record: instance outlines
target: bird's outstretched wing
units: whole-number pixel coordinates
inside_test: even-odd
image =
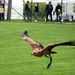
[[[45,48],[41,45],[43,44],[41,44],[36,41],[35,41],[32,39],[28,37],[28,32],[26,30],[22,35],[22,39],[23,39],[29,43],[35,51],[36,47],[38,50]]]
[[[56,52],[51,51],[52,49],[53,48],[57,46],[63,46],[67,45],[71,46],[75,46],[75,40],[73,41],[72,41],[61,43],[55,44],[51,44],[43,49],[41,52],[48,58],[50,59],[50,61],[48,65],[47,64],[47,69],[51,66],[52,62],[52,57],[50,55],[51,54],[58,53]],[[48,53],[49,51],[51,53],[49,54]],[[47,56],[48,55],[50,56]]]
[[[68,45],[71,46],[75,46],[75,40],[73,41],[65,42],[63,43],[51,44],[44,48],[41,52],[46,53],[47,51],[51,51],[54,47],[59,46],[64,46]]]

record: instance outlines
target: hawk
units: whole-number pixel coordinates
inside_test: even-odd
[[[47,70],[49,68],[52,62],[52,59],[51,54],[53,54],[58,53],[51,50],[53,49],[53,48],[57,46],[64,46],[68,45],[71,46],[75,46],[75,42],[74,41],[70,41],[62,43],[51,44],[45,47],[43,47],[43,45],[36,41],[32,39],[28,36],[28,32],[26,30],[22,35],[22,39],[29,43],[32,47],[33,48],[33,52],[30,54],[34,56],[40,57],[44,56],[50,59],[50,61],[48,65],[47,66]]]

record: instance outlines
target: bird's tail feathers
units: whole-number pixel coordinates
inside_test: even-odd
[[[28,32],[26,31],[22,34],[22,38],[28,37]]]
[[[51,54],[54,54],[58,52],[51,51]]]

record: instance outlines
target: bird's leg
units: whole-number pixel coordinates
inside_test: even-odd
[[[49,53],[50,61],[52,61],[52,58],[50,54]]]
[[[50,63],[48,64],[47,69],[51,66],[52,62],[52,58],[50,54],[49,55],[48,59],[49,58],[50,59]]]
[[[46,55],[44,56],[52,60],[52,58],[50,54],[48,55]]]
[[[45,57],[50,58],[50,56],[45,55]]]

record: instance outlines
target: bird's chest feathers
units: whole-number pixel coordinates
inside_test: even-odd
[[[44,54],[41,53],[42,50],[40,50],[36,49],[33,53],[35,53],[35,56],[40,57]]]

